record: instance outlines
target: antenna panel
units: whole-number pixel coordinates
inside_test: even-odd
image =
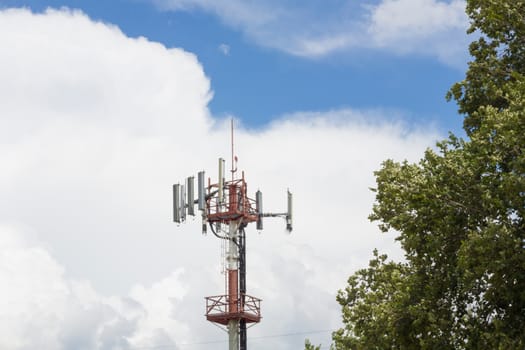
[[[288,189],[287,194],[287,208],[286,225],[286,229],[289,233],[290,232],[293,230],[292,222],[293,214],[293,206],[292,202],[293,198],[292,194]]]
[[[202,171],[198,173],[198,209],[202,211],[206,210],[205,209],[206,201],[205,195],[206,197],[205,188],[205,173],[206,172]]]
[[[203,213],[202,220],[202,234],[206,234],[207,232],[207,219],[205,215]]]
[[[258,216],[257,223],[256,221],[256,226],[257,230],[263,230],[263,208],[262,197],[262,193],[259,189],[256,193],[256,209]]]
[[[181,185],[180,192],[181,190],[180,197],[180,217],[183,222],[186,220],[186,205],[185,201],[186,197],[186,189],[184,185]]]
[[[194,195],[194,177],[192,176],[187,178],[186,182],[187,194],[187,199],[188,215],[195,216],[195,212],[194,208],[195,208],[194,204],[195,200]]]
[[[174,222],[179,223],[181,222],[180,213],[180,185],[178,184],[174,184],[173,187],[173,218]]]

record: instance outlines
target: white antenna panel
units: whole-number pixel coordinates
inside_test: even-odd
[[[205,173],[206,172],[202,171],[198,173],[198,209],[202,211],[206,210],[205,209],[206,201],[205,194],[206,196],[205,189]]]
[[[188,215],[195,216],[194,205],[195,198],[194,197],[194,177],[192,176],[187,178],[186,182],[187,194],[187,199]]]
[[[180,202],[180,215],[181,221],[185,221],[186,219],[186,205],[185,201],[186,195],[186,189],[184,185],[181,185]]]
[[[287,194],[288,195],[287,202],[287,206],[286,227],[287,231],[290,232],[293,230],[292,222],[293,214],[293,204],[292,202],[293,198],[292,194],[288,189]]]
[[[257,223],[256,221],[256,226],[257,230],[263,230],[263,210],[262,193],[259,189],[256,193],[256,209],[258,216]]]
[[[180,185],[178,184],[174,184],[173,187],[173,218],[174,222],[179,223],[181,222],[180,213]]]

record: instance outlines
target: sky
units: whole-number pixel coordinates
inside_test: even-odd
[[[393,233],[383,234],[367,219],[373,204],[374,173],[385,159],[416,161],[450,131],[461,135],[462,119],[455,104],[444,99],[449,86],[463,78],[468,59],[464,1],[412,0],[326,1],[258,0],[174,0],[42,1],[0,0],[0,283],[0,349],[214,349],[227,346],[226,333],[204,320],[204,296],[222,294],[224,277],[221,273],[221,243],[211,235],[201,235],[199,219],[177,225],[171,221],[171,186],[202,170],[214,179],[218,157],[230,158],[229,119],[236,120],[235,151],[251,192],[261,189],[268,211],[284,211],[287,188],[294,193],[294,232],[286,234],[284,221],[267,219],[262,233],[249,226],[247,233],[248,293],[263,299],[261,324],[249,329],[249,349],[301,350],[306,337],[328,349],[330,332],[341,326],[340,309],[334,298],[353,272],[366,266],[375,247],[398,261],[403,258]]]

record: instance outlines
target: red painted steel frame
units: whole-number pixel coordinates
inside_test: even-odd
[[[227,289],[228,295],[212,296],[206,298],[206,316],[207,320],[224,325],[228,325],[231,320],[243,320],[247,323],[259,323],[261,318],[260,309],[260,299],[247,295],[239,295],[238,273],[238,269],[227,269]],[[217,196],[210,197],[207,201],[207,220],[211,223],[220,223],[229,224],[235,221],[239,221],[243,223],[248,223],[258,221],[258,216],[255,200],[248,198],[247,193],[247,185],[245,181],[243,172],[242,178],[238,180],[233,180],[225,183],[224,199],[227,199],[227,203],[220,203]],[[220,185],[208,183],[208,194],[212,193]]]
[[[255,222],[259,218],[255,208],[255,200],[248,198],[247,193],[247,185],[243,177],[242,179],[230,181],[225,183],[225,198],[228,198],[228,203],[220,204],[215,196],[207,200],[207,218],[208,222],[219,222],[227,224],[232,221],[235,221],[242,218],[243,223]],[[214,184],[208,186],[208,193],[212,193],[212,188],[218,187],[218,184]]]
[[[221,295],[215,296],[206,297],[206,320],[224,325],[228,324],[230,320],[244,320],[248,323],[256,323],[260,322],[261,316],[260,307],[261,299],[247,295],[241,295],[241,297],[235,300],[231,300],[228,295]],[[235,305],[233,309],[231,305]]]

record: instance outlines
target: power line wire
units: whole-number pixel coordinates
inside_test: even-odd
[[[314,331],[298,332],[279,334],[254,337],[250,337],[250,340],[257,339],[275,338],[280,337],[284,337],[297,335],[301,335],[314,334],[330,332],[334,332],[334,330],[316,330]]]
[[[182,343],[175,345],[161,345],[145,347],[134,347],[128,349],[130,350],[139,350],[162,349],[167,349],[179,347],[198,345],[214,344],[221,343],[226,343],[229,341],[223,340],[211,340],[207,341],[195,342],[190,342]],[[271,338],[276,338],[293,336],[300,335],[317,334],[321,333],[334,332],[334,330],[311,330],[313,331],[294,332],[278,334],[253,337],[250,337],[249,340],[259,340]]]

